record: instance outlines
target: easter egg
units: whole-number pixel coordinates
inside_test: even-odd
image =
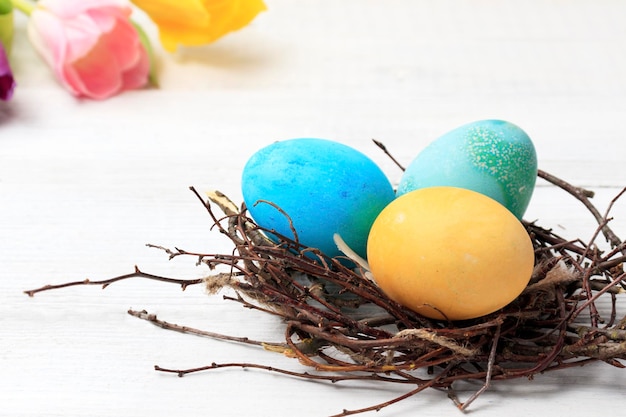
[[[521,219],[530,201],[535,185],[537,174],[537,159],[534,146],[528,135],[519,127],[506,121],[498,120],[481,120],[461,126],[441,136],[421,151],[406,169],[398,185],[397,194],[401,195],[413,190],[434,186],[452,186],[470,189],[484,194],[498,201],[510,210],[517,218]]]
[[[244,201],[251,216],[258,225],[294,240],[306,246],[319,249],[326,255],[332,257],[341,255],[333,239],[333,234],[338,233],[348,245],[361,256],[365,257],[367,239],[371,225],[382,209],[395,198],[393,187],[381,169],[366,155],[346,145],[329,140],[313,138],[300,138],[276,142],[257,151],[247,162],[243,170],[241,184]],[[270,232],[269,237],[276,239]]]
[[[454,187],[430,187],[409,192],[397,198],[382,211],[371,228],[367,248],[368,262],[375,282],[390,298],[424,316],[436,319],[461,320],[479,317],[493,312],[505,306],[516,298],[529,282],[534,267],[534,250],[529,236],[522,224],[509,210],[491,198],[471,190]]]

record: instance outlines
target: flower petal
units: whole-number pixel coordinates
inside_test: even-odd
[[[250,23],[256,16],[260,12],[266,10],[266,6],[262,0],[204,0],[205,6],[212,18],[212,24],[210,28],[210,37],[212,42],[228,33],[242,28]]]
[[[126,71],[122,73],[123,87],[126,90],[131,89],[135,89],[143,87],[148,83],[151,64],[149,54],[145,51],[139,55],[139,59],[137,63]]]
[[[121,90],[122,86],[122,81],[120,71],[116,61],[113,56],[107,48],[105,42],[98,42],[89,52],[89,53],[78,60],[71,62],[65,62],[63,69],[63,79],[76,91],[90,98],[99,99],[107,98],[115,94]],[[103,66],[103,62],[108,63]]]
[[[126,16],[129,17],[132,11],[127,1],[123,0],[39,0],[37,3],[37,9],[44,9],[60,18],[61,20],[71,19],[84,13],[89,10],[106,8],[111,7],[115,9],[123,10]]]
[[[140,59],[140,55],[144,50],[135,27],[131,23],[127,21],[118,20],[111,30],[102,35],[102,41],[113,57],[116,61],[119,68],[123,71],[135,66]]]
[[[15,86],[15,82],[13,76],[8,60],[5,50],[2,43],[0,43],[0,100],[8,100],[12,97]]]
[[[49,12],[36,9],[31,15],[28,24],[27,30],[30,41],[34,48],[42,57],[53,70],[58,78],[62,80],[62,64],[65,60],[67,55],[67,42],[64,29],[61,21]]]
[[[173,51],[179,45],[193,46],[210,43],[230,32],[241,28],[250,23],[258,13],[266,9],[264,2],[260,0],[131,0],[135,5],[144,10],[157,25],[161,42],[166,50]]]
[[[41,0],[31,15],[28,26],[28,33],[33,45],[53,69],[57,78],[72,94],[97,99],[107,98],[126,89],[141,87],[147,83],[150,70],[150,64],[146,49],[140,40],[138,32],[129,20],[130,8],[127,3],[120,0]]]
[[[201,0],[131,0],[134,4],[148,14],[158,27],[160,40],[163,46],[168,51],[174,51],[178,45],[195,45],[205,43],[206,36],[211,20],[210,16],[203,4]]]

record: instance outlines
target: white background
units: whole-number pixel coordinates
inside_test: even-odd
[[[163,253],[145,246],[146,242],[205,252],[230,252],[230,245],[210,228],[211,220],[187,187],[221,190],[240,203],[239,176],[246,159],[257,149],[276,140],[309,136],[333,139],[350,145],[371,156],[396,183],[401,173],[370,141],[380,139],[405,166],[430,141],[459,125],[483,118],[503,118],[519,125],[534,139],[541,169],[598,192],[594,200],[602,211],[626,183],[626,3],[618,0],[437,1],[403,0],[267,0],[269,9],[246,28],[211,45],[167,54],[157,48],[161,88],[129,92],[102,102],[76,100],[63,90],[33,51],[25,36],[25,19],[19,16],[12,65],[19,85],[11,102],[0,104],[0,415],[13,416],[324,416],[389,400],[409,387],[372,384],[308,382],[259,371],[217,370],[179,378],[153,371],[154,364],[183,369],[218,362],[255,362],[301,371],[305,370],[294,360],[256,348],[166,331],[125,314],[128,308],[146,309],[169,321],[238,336],[280,342],[284,325],[279,321],[204,292],[198,285],[183,292],[176,286],[142,280],[121,282],[102,291],[97,287],[78,287],[26,297],[21,291],[51,283],[106,278],[130,272],[136,263],[147,272],[192,279],[209,273],[191,258],[168,261]],[[626,371],[600,364],[495,385],[469,409],[476,416],[613,414],[626,407]],[[525,219],[535,220],[569,238],[589,238],[596,226],[581,204],[540,180]],[[381,411],[378,416],[438,416],[459,414],[443,392],[431,390]],[[613,228],[620,237],[626,236],[626,200],[615,205]],[[157,30],[139,14],[153,40]],[[478,384],[460,392],[465,398]]]

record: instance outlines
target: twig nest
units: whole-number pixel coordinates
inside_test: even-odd
[[[527,232],[519,220],[501,204],[492,199],[474,191],[453,187],[430,187],[407,193],[397,198],[381,212],[371,229],[368,241],[368,262],[375,281],[390,298],[427,317],[438,319],[461,320],[476,318],[496,311],[514,300],[526,287],[532,274],[534,263],[534,249]]]

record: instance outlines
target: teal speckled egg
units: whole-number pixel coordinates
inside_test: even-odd
[[[434,186],[451,186],[469,189],[491,197],[505,206],[520,220],[524,214],[534,191],[537,174],[537,160],[535,148],[529,136],[519,127],[506,121],[498,120],[480,120],[457,128],[443,135],[424,148],[405,170],[397,190],[398,196],[413,190]]]
[[[366,155],[346,145],[330,140],[311,138],[300,138],[276,142],[257,151],[248,161],[243,169],[241,186],[243,197],[250,215],[258,225],[295,240],[306,246],[319,249],[326,255],[332,257],[341,255],[333,239],[333,234],[338,233],[349,246],[362,257],[366,257],[366,244],[370,229],[376,217],[396,197],[392,185],[380,168]],[[269,232],[269,238],[276,237]],[[295,237],[291,225],[296,233]]]

